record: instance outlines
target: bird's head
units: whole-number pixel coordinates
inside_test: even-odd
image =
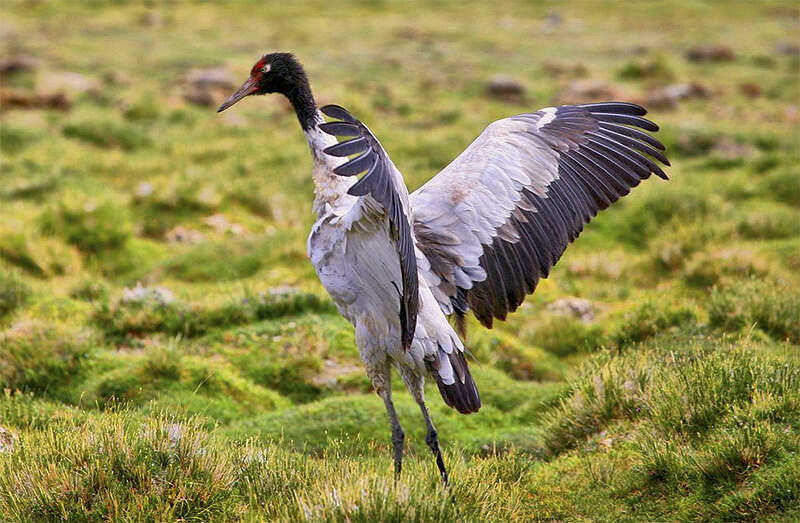
[[[231,95],[219,108],[217,112],[221,112],[245,97],[251,95],[261,95],[269,93],[282,93],[288,97],[299,88],[307,85],[307,79],[303,67],[291,53],[270,53],[263,56],[253,65],[249,77],[236,92]]]

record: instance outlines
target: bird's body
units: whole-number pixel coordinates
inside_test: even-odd
[[[426,439],[444,479],[448,481],[435,429],[426,406],[423,387],[426,375],[433,376],[446,403],[463,413],[477,412],[482,403],[464,356],[466,347],[447,317],[463,325],[464,315],[470,311],[486,326],[514,311],[548,273],[569,243],[576,238],[587,221],[653,173],[666,178],[659,166],[641,152],[668,165],[661,143],[638,129],[657,130],[655,125],[641,117],[646,112],[638,106],[622,102],[552,107],[495,121],[451,164],[410,196],[401,175],[371,130],[339,105],[317,109],[303,69],[291,55],[276,53],[262,57],[252,69],[250,78],[220,109],[225,109],[248,94],[284,93],[294,106],[312,152],[315,193],[313,208],[317,218],[308,240],[308,254],[321,281],[342,315],[354,325],[356,341],[366,371],[387,409],[391,423],[396,472],[400,472],[404,436],[391,399],[390,369],[394,366],[421,409],[428,431]],[[351,139],[340,142],[333,136],[347,136]],[[336,121],[325,122],[323,113]]]

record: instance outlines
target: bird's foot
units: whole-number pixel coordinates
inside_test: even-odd
[[[444,463],[438,441],[438,432],[434,429],[430,429],[426,436],[426,442],[431,450],[435,457],[437,466],[439,470],[442,480],[445,486],[449,486],[449,476]]]
[[[392,431],[392,441],[394,449],[395,480],[396,481],[400,479],[402,468],[402,462],[404,446],[404,433],[401,428],[398,427]]]

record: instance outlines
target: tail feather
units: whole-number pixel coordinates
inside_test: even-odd
[[[434,375],[440,392],[444,400],[447,405],[454,408],[463,414],[467,414],[477,412],[481,406],[481,402],[478,390],[472,378],[463,352],[455,348],[447,357],[451,366],[455,371],[453,383],[447,384],[441,374],[448,374],[434,371]]]

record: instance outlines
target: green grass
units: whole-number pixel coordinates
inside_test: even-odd
[[[135,521],[530,521],[799,520],[800,502],[800,195],[796,57],[775,50],[792,39],[799,13],[792,2],[702,2],[550,4],[510,1],[490,4],[260,3],[4,2],[0,55],[29,54],[40,60],[38,70],[3,77],[3,89],[44,89],[51,72],[77,72],[98,83],[100,90],[72,94],[70,110],[12,109],[0,111],[0,498],[0,520]],[[325,294],[305,254],[313,188],[307,147],[292,112],[275,96],[246,100],[222,115],[185,101],[183,79],[191,69],[226,67],[239,81],[265,50],[294,50],[305,64],[319,102],[344,104],[374,129],[413,190],[447,164],[492,120],[555,103],[573,80],[607,83],[634,102],[671,83],[699,82],[712,94],[651,112],[672,163],[669,182],[649,180],[592,222],[520,310],[489,332],[470,320],[468,344],[477,361],[471,364],[485,407],[466,417],[446,407],[431,384],[425,390],[451,472],[452,485],[443,489],[428,449],[418,408],[395,376],[395,402],[408,438],[403,477],[393,481],[387,414],[363,372],[351,328]],[[527,88],[516,102],[492,99],[484,86],[494,74],[510,74]],[[704,42],[730,45],[736,57],[728,62],[690,62],[684,51]],[[553,303],[571,297],[587,300],[592,317],[565,316]]]

